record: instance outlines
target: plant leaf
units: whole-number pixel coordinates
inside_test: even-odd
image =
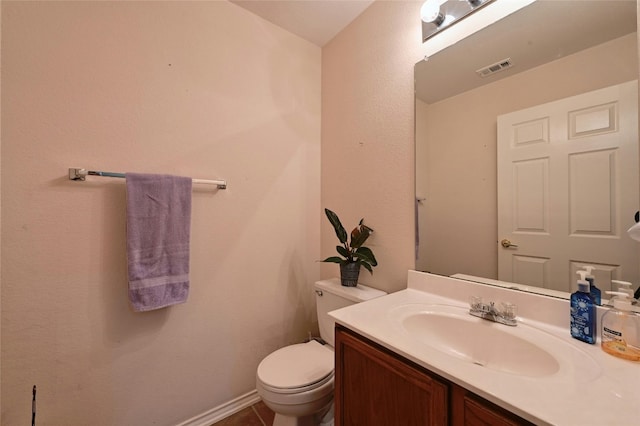
[[[359,247],[354,254],[355,257],[363,259],[369,263],[373,266],[377,266],[378,264],[376,259],[373,253],[370,248],[366,247]]]
[[[356,251],[354,254],[354,257],[359,260],[367,261],[367,262],[371,263],[371,259],[368,256],[366,252],[360,252]]]
[[[345,261],[345,260],[341,258],[336,256],[331,256],[333,257],[329,257],[321,261],[321,262],[338,263],[344,263]]]
[[[372,264],[372,260],[369,258],[363,255],[357,255],[356,253],[357,259],[357,261],[362,263],[366,263],[373,266]]]
[[[353,258],[352,257],[351,253],[345,248],[342,246],[336,246],[336,250],[339,251],[337,252],[346,258],[349,259]]]
[[[358,227],[354,228],[351,234],[351,248],[357,248],[361,247],[363,243],[367,240],[370,235],[369,228],[363,225],[359,225]]]
[[[363,261],[360,262],[361,266],[365,267],[372,275],[373,273],[372,266],[367,262]]]
[[[330,222],[334,228],[336,235],[341,243],[347,243],[347,234],[337,215],[332,211],[326,208],[325,209],[325,213]]]

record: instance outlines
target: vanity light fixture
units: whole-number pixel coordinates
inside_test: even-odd
[[[437,28],[442,25],[445,19],[445,15],[441,11],[441,5],[447,0],[426,0],[422,6],[420,12],[421,14],[421,18],[423,22],[435,24]]]
[[[422,36],[423,42],[456,22],[469,15],[473,12],[494,0],[426,0],[421,8],[422,30]]]

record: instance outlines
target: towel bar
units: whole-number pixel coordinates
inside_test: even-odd
[[[109,172],[88,170],[81,168],[69,168],[69,179],[76,181],[85,181],[87,175],[94,176],[108,177],[121,178],[126,178],[124,173]],[[224,180],[216,180],[196,179],[192,179],[193,184],[203,184],[216,185],[218,189],[227,189],[227,182]]]

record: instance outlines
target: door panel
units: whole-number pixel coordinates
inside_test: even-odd
[[[576,270],[586,263],[595,266],[596,281],[603,290],[609,289],[611,279],[622,279],[634,282],[640,281],[638,245],[626,235],[626,229],[633,224],[633,217],[639,206],[637,81],[633,81],[503,115],[498,118],[498,240],[507,239],[514,245],[506,248],[498,244],[498,279],[570,292],[575,290]]]

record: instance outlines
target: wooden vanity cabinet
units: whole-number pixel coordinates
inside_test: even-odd
[[[395,425],[414,426],[439,426],[448,424],[448,385],[434,376],[418,369],[402,360],[391,352],[338,325],[335,337],[336,365],[335,372],[335,420],[336,426],[358,425],[363,426],[390,426]]]
[[[533,424],[506,410],[494,404],[455,384],[451,384],[451,392],[452,396],[451,401],[450,411],[452,419],[451,426],[528,426]]]
[[[336,325],[335,338],[335,426],[463,426],[498,426],[529,425],[532,424],[412,362],[340,325]]]

